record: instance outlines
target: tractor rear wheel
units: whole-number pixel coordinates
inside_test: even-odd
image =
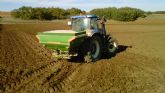
[[[102,49],[102,41],[100,37],[96,35],[94,36],[90,39],[90,41],[86,47],[88,48],[86,48],[87,50],[86,55],[84,57],[85,62],[89,63],[87,62],[93,62],[99,60],[102,55],[102,51],[101,53]]]

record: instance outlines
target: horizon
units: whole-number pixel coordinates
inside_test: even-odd
[[[116,7],[118,8],[123,7],[131,7],[141,9],[141,10],[154,12],[155,11],[165,11],[165,1],[160,0],[154,1],[156,0],[150,0],[150,2],[149,2],[142,0],[109,0],[102,2],[99,1],[101,0],[89,0],[88,2],[81,0],[77,1],[79,0],[39,0],[41,1],[37,0],[0,0],[0,11],[9,12],[15,9],[17,9],[23,6],[38,7],[58,7],[66,9],[71,8],[78,8],[80,9],[88,12],[93,9],[99,8]]]

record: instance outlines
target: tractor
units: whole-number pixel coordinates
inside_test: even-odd
[[[68,24],[71,28],[71,30],[54,30],[42,32],[39,32],[36,36],[41,44],[50,49],[53,51],[52,56],[59,59],[64,58],[69,59],[75,56],[76,56],[83,59],[84,62],[94,62],[98,60],[104,55],[115,55],[118,48],[118,43],[116,39],[109,34],[107,32],[105,28],[106,19],[103,15],[102,19],[95,15],[83,15],[79,16],[73,16],[71,17],[71,21],[68,22]]]

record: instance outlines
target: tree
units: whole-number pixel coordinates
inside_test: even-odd
[[[53,18],[54,19],[65,19],[67,15],[66,11],[64,9],[60,8],[48,8],[48,11],[49,9],[52,14]]]
[[[70,8],[72,9],[68,9],[66,10],[70,16],[77,15],[78,15],[83,12],[79,9],[77,8]]]
[[[25,20],[34,19],[45,20],[60,19],[66,19],[68,15],[69,16],[71,14],[76,13],[76,14],[80,12],[77,12],[81,10],[79,9],[77,9],[75,8],[68,11],[64,9],[60,8],[56,7],[58,8],[51,7],[53,8],[45,8],[41,7],[35,8],[23,6],[24,7],[21,7],[18,9],[13,10],[12,12],[12,16],[16,18],[20,18]]]
[[[98,15],[99,17],[106,16],[107,19],[110,19],[122,21],[132,21],[137,20],[137,18],[141,17],[145,17],[145,12],[139,9],[127,7],[118,8],[112,7],[108,7],[110,8],[100,8],[91,10],[90,13]]]

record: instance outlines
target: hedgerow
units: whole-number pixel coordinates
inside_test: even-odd
[[[133,21],[138,19],[136,18],[143,17],[144,19],[145,15],[145,12],[142,10],[135,8],[126,7],[118,8],[114,7],[111,7],[107,8],[100,8],[91,10],[90,13],[98,15],[99,17],[106,16],[107,19],[111,19],[121,21]]]
[[[66,9],[55,7],[47,8],[39,7],[35,8],[24,6],[14,10],[12,12],[12,16],[16,17],[14,18],[19,18],[27,20],[33,19],[46,20],[61,19],[65,19],[71,17],[69,16],[78,15],[81,13],[85,14],[85,11],[83,11],[77,8]],[[122,21],[132,21],[136,20],[140,17],[145,17],[146,15],[146,13],[142,10],[136,8],[126,7],[118,8],[114,7],[110,7],[108,8],[100,8],[94,9],[90,11],[91,14],[95,14],[101,18],[102,16],[106,16],[107,19],[110,19]]]
[[[69,9],[66,10],[62,8],[57,8],[59,7],[55,8],[54,7],[50,8],[45,8],[41,7],[35,8],[24,6],[22,7],[21,7],[18,9],[14,9],[12,12],[12,16],[16,18],[20,18],[25,20],[34,19],[45,20],[60,19],[65,19],[70,16],[74,15],[78,15],[82,12],[81,10],[77,8],[73,8]]]

